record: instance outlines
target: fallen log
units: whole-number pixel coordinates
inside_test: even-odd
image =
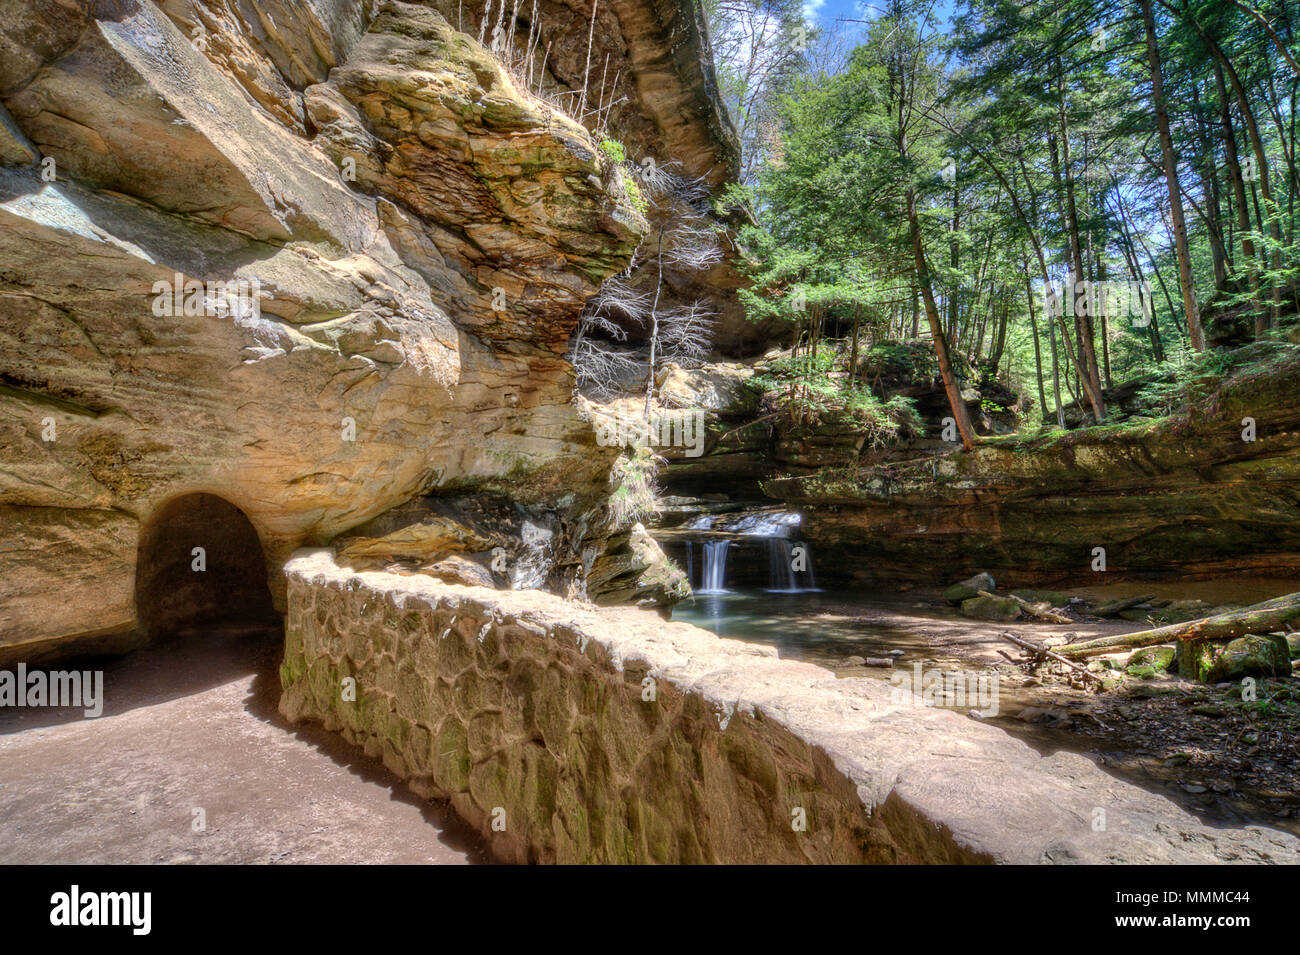
[[[1226,641],[1250,634],[1263,634],[1290,629],[1293,621],[1300,620],[1300,593],[1294,593],[1236,611],[1134,633],[1104,637],[1063,646],[1062,652],[1071,657],[1086,657],[1128,649],[1135,649],[1178,641],[1205,640]]]
[[[1154,593],[1139,596],[1115,600],[1102,604],[1091,612],[1096,616],[1105,618],[1117,615],[1122,612],[1154,598]]]
[[[1061,663],[1080,673],[1084,676],[1100,684],[1105,682],[1102,678],[1088,670],[1083,666],[1065,658],[1051,650],[1009,633],[1004,632],[998,635],[1004,639],[1036,654],[1041,655]]]
[[[1018,604],[1022,611],[1033,618],[1053,623],[1066,624],[1074,622],[1071,618],[1055,613],[1046,602],[1035,604],[1029,602],[1012,594],[1007,594],[1004,599],[1009,599]],[[986,591],[978,591],[980,597],[998,598],[998,596]]]

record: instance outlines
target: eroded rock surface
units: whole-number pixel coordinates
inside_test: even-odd
[[[0,6],[0,459],[0,641],[13,652],[63,639],[130,632],[137,622],[132,582],[142,524],[167,500],[192,491],[220,495],[248,514],[266,550],[273,591],[284,597],[277,568],[296,546],[326,541],[421,494],[497,493],[558,515],[580,515],[601,501],[615,451],[600,448],[571,404],[572,374],[561,356],[584,300],[606,275],[623,266],[646,227],[587,131],[518,86],[470,35],[456,32],[431,6],[396,2],[245,0],[37,0]],[[628,57],[654,66],[624,71],[623,84],[646,83],[645,98],[625,107],[650,135],[692,147],[699,168],[726,162],[702,113],[667,115],[684,98],[704,96],[688,63],[701,57],[698,39],[671,40],[667,4],[653,19],[625,9],[642,26]]]

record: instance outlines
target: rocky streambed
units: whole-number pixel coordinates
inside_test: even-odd
[[[1270,578],[1247,581],[1232,579],[1161,585],[1122,584],[1076,589],[1072,624],[970,619],[938,589],[831,590],[791,595],[752,589],[698,598],[674,610],[674,617],[726,636],[775,646],[781,656],[816,663],[849,680],[870,679],[901,685],[915,682],[913,673],[940,673],[996,679],[996,700],[970,698],[951,708],[1002,728],[1045,753],[1063,751],[1083,754],[1111,774],[1160,793],[1212,826],[1264,825],[1300,834],[1300,748],[1300,687],[1294,677],[1256,675],[1250,692],[1239,679],[1209,685],[1178,676],[1170,654],[1139,653],[1157,657],[1155,664],[1130,664],[1131,652],[1114,653],[1089,664],[1105,682],[1085,681],[1060,664],[1035,665],[1018,662],[1017,648],[999,635],[1008,632],[1038,644],[1128,633],[1148,626],[1136,609],[1127,617],[1099,618],[1082,610],[1150,593],[1166,614],[1195,613],[1204,605],[1246,604],[1300,589],[1300,580]]]

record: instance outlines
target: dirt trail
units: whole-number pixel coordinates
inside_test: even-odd
[[[101,664],[69,664],[58,668],[103,667],[105,714],[88,720],[80,710],[0,709],[0,863],[359,863],[456,864],[487,861],[479,839],[445,807],[419,800],[380,764],[318,728],[291,725],[277,713],[279,634],[229,628],[185,635],[174,642]],[[194,832],[195,808],[206,811],[206,831]]]

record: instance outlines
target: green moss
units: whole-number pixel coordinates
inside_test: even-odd
[[[626,163],[626,154],[623,145],[617,141],[606,138],[600,141],[598,145],[601,152],[613,163],[622,164]]]

